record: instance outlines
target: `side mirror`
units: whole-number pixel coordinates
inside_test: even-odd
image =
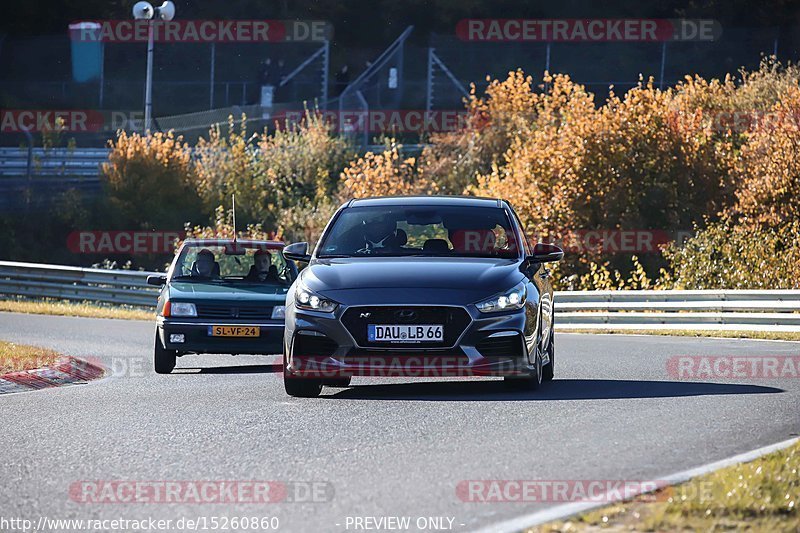
[[[311,260],[311,256],[308,252],[308,242],[298,242],[285,246],[282,252],[285,259],[295,261],[308,262]]]
[[[562,249],[554,244],[542,243],[537,243],[534,247],[532,254],[525,258],[531,263],[538,263],[557,262],[563,259],[564,253]]]
[[[147,276],[146,281],[148,285],[158,286],[162,286],[166,284],[167,278],[166,274],[159,274],[155,275],[151,275]]]

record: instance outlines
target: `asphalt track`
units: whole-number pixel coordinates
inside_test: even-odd
[[[175,375],[154,375],[150,365],[154,327],[153,323],[0,313],[0,339],[49,347],[80,357],[97,358],[114,371],[112,376],[89,384],[0,396],[0,518],[48,519],[164,519],[228,517],[279,517],[279,531],[356,531],[354,517],[409,517],[412,532],[419,517],[452,518],[452,531],[468,531],[553,506],[559,502],[464,503],[455,490],[462,480],[652,480],[789,438],[800,433],[800,378],[744,378],[691,381],[675,379],[666,369],[672,356],[800,355],[800,343],[691,338],[557,334],[557,379],[537,392],[508,392],[500,381],[483,379],[411,382],[403,379],[357,378],[352,389],[326,389],[320,399],[296,399],[284,395],[277,357],[188,356],[180,359]],[[251,504],[78,503],[69,497],[69,487],[82,480],[276,480],[297,488],[312,480],[324,489],[316,501]]]

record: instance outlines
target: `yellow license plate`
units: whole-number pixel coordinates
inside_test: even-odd
[[[209,336],[236,337],[256,337],[260,336],[260,327],[250,326],[209,326]]]

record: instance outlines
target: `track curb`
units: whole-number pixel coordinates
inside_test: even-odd
[[[21,392],[86,383],[89,381],[101,378],[106,374],[106,370],[100,366],[85,360],[70,356],[63,356],[53,364],[45,367],[29,370],[8,373],[0,376],[0,395]]]

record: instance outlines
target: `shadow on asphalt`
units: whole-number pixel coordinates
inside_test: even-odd
[[[190,367],[186,368],[178,368],[173,371],[171,375],[185,375],[208,374],[247,374],[270,373],[275,373],[282,372],[282,362],[277,364],[257,365],[250,365],[228,366],[215,367],[195,368]]]
[[[765,394],[782,393],[784,389],[755,385],[723,383],[664,381],[609,380],[600,379],[565,379],[543,384],[538,391],[510,390],[503,381],[452,381],[409,383],[397,383],[381,385],[358,385],[323,397],[339,399],[378,400],[476,401],[481,400],[504,401],[583,400],[608,399],[660,398],[714,395]]]

